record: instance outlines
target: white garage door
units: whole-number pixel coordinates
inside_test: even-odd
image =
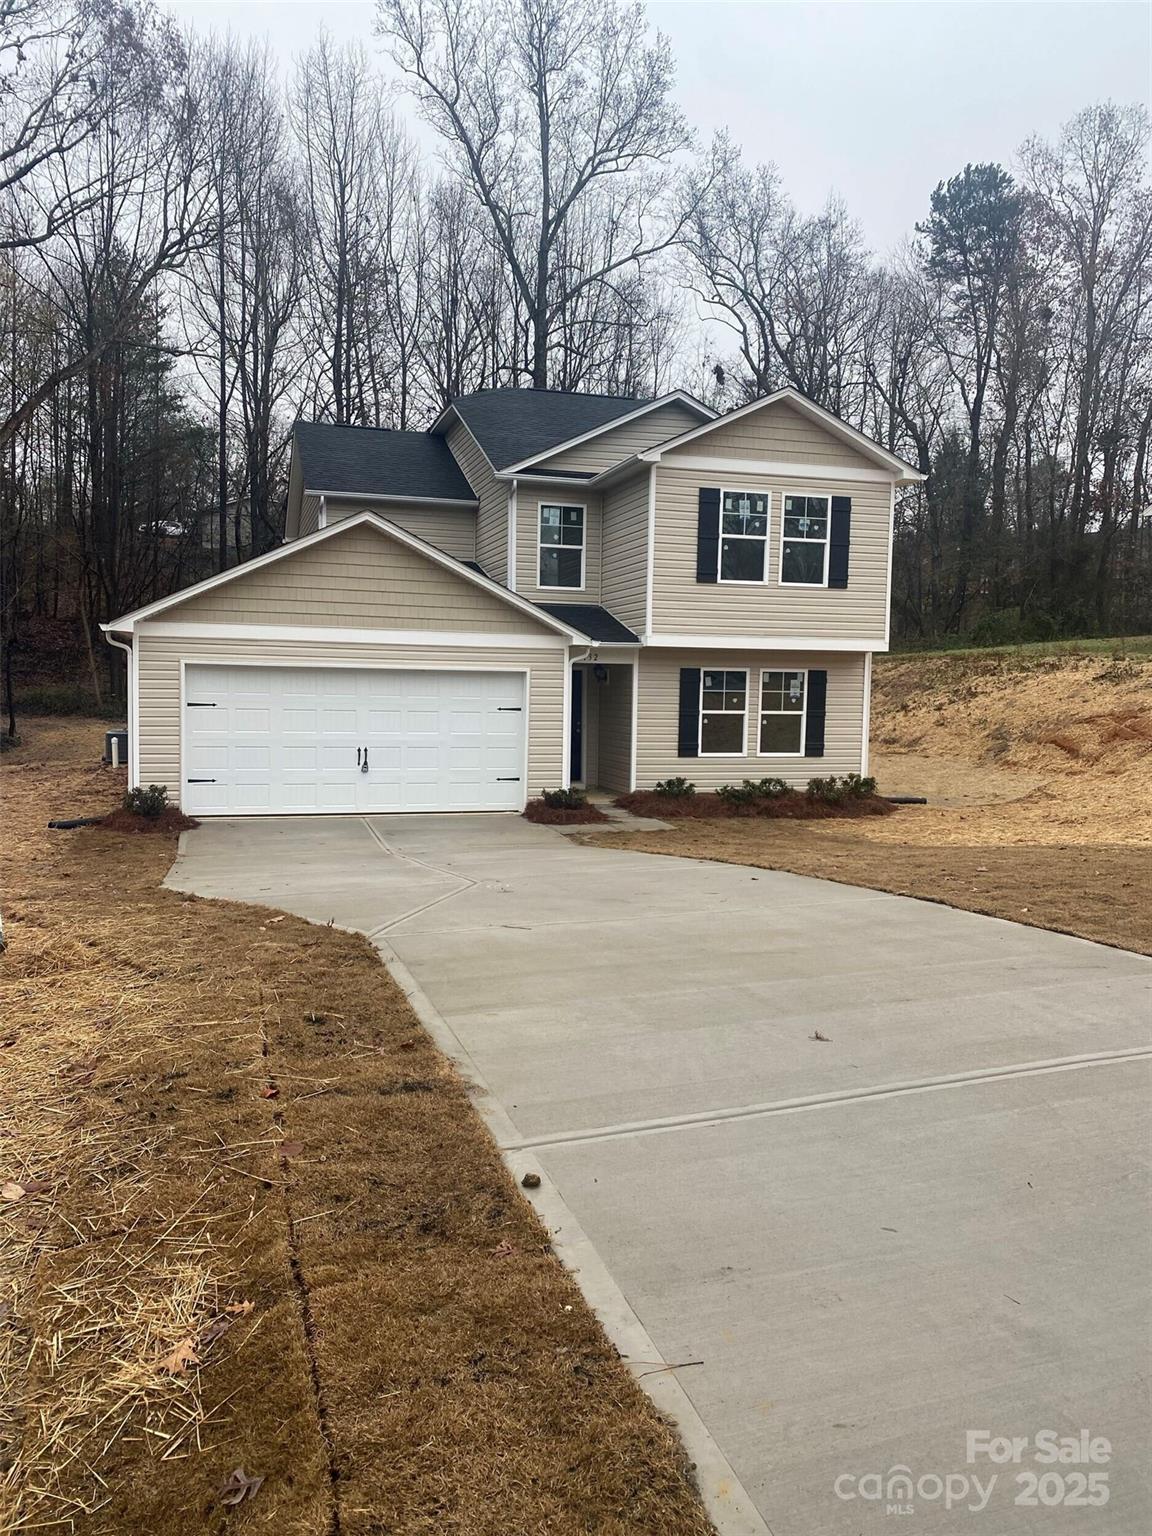
[[[241,666],[188,664],[185,673],[182,806],[191,814],[521,810],[524,800],[526,698],[524,673],[504,672]]]

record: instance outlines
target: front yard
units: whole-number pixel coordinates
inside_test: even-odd
[[[875,674],[872,769],[884,794],[928,794],[930,805],[903,807],[891,817],[819,822],[737,820],[677,822],[671,830],[617,835],[604,845],[779,869],[935,901],[1152,954],[1152,660],[1146,640],[1068,652],[1039,648],[1009,653],[958,652],[877,658]]]
[[[32,722],[3,769],[3,887],[8,946],[0,965],[0,1532],[55,1526],[116,1533],[266,1529],[282,1533],[651,1533],[703,1536],[709,1529],[678,1444],[615,1355],[507,1173],[450,1065],[439,1055],[365,940],[257,908],[187,898],[159,887],[174,851],[171,838],[104,831],[48,832],[48,817],[103,813],[117,802],[120,776],[91,764],[103,728],[96,722]]]

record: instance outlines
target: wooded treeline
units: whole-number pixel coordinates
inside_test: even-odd
[[[453,395],[496,385],[651,395],[681,386],[723,408],[788,382],[925,469],[929,482],[900,496],[894,571],[894,632],[916,642],[967,633],[982,641],[1152,629],[1152,524],[1147,509],[1152,411],[1152,209],[1142,108],[1087,106],[1052,143],[1032,139],[1002,165],[946,166],[903,250],[880,261],[841,201],[808,216],[795,207],[773,165],[750,166],[724,137],[702,147],[675,103],[674,59],[639,7],[609,0],[378,0],[375,35],[356,48],[323,37],[287,71],[262,47],[181,33],[145,0],[0,0],[0,492],[3,498],[3,636],[9,669],[56,622],[92,637],[96,623],[280,540],[289,433],[296,415],[345,423],[422,428]],[[97,636],[89,669],[97,688],[113,684]]]

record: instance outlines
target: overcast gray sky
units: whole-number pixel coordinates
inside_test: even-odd
[[[1032,131],[1050,137],[1078,108],[1102,99],[1149,103],[1152,86],[1152,6],[1145,0],[940,0],[657,0],[648,7],[653,23],[670,36],[678,66],[678,96],[689,118],[705,135],[726,124],[749,160],[774,159],[794,200],[806,211],[818,207],[832,189],[841,194],[879,252],[897,243],[925,213],[931,187],[972,160],[1006,160]],[[285,63],[307,47],[323,23],[336,39],[357,38],[374,49],[372,0],[168,0],[171,11],[197,28],[268,37]]]

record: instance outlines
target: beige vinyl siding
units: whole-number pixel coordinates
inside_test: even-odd
[[[673,403],[653,410],[635,420],[605,431],[584,443],[539,461],[548,468],[599,472],[621,462],[625,459],[700,425],[701,415],[680,403]]]
[[[549,631],[529,615],[519,612],[507,602],[371,526],[361,524],[173,606],[163,617],[170,621],[393,629],[423,629],[540,635]]]
[[[647,548],[650,471],[646,469],[603,491],[600,600],[616,617],[638,633],[646,627]]]
[[[637,787],[644,789],[669,776],[683,775],[702,789],[713,789],[722,784],[775,775],[801,787],[813,777],[861,770],[865,683],[865,656],[815,652],[713,651],[694,649],[641,651],[639,661],[639,686]],[[686,758],[678,757],[679,677],[681,667],[745,669],[748,673],[747,755]],[[757,752],[761,670],[795,670],[812,668],[827,669],[828,677],[824,755],[820,757],[760,756]]]
[[[891,510],[890,483],[777,477],[753,473],[673,468],[660,464],[656,470],[657,513],[654,568],[653,625],[654,633],[852,639],[884,643],[888,603],[887,579]],[[770,491],[771,499],[766,581],[762,584],[700,583],[695,579],[699,496],[701,487]],[[791,493],[848,496],[852,501],[849,585],[845,590],[782,585],[779,580],[783,497]]]
[[[632,666],[613,665],[608,668],[608,681],[596,686],[598,706],[598,739],[597,784],[603,789],[626,792],[630,789],[633,679]]]
[[[446,430],[446,440],[449,448],[480,502],[476,518],[475,551],[473,556],[492,579],[506,585],[508,574],[508,503],[510,483],[496,480],[488,460],[467,427],[457,420]]]
[[[140,782],[165,784],[174,800],[179,800],[180,762],[180,662],[221,660],[250,666],[277,660],[298,665],[321,663],[478,669],[528,668],[529,795],[561,783],[565,651],[561,649],[515,648],[477,648],[434,646],[393,646],[356,643],[266,640],[240,643],[211,637],[190,639],[149,635],[146,623],[138,630]]]
[[[467,508],[439,507],[417,503],[385,502],[358,502],[354,499],[337,501],[330,497],[326,501],[326,521],[329,526],[362,511],[370,511],[418,536],[454,558],[471,560],[475,558],[477,512]]]
[[[842,439],[788,404],[782,402],[752,411],[727,424],[721,424],[680,447],[668,451],[667,463],[679,455],[746,458],[787,462],[875,468],[877,464]]]
[[[518,594],[532,601],[600,603],[601,542],[601,498],[598,494],[571,487],[556,487],[544,482],[534,482],[518,479],[516,498],[516,589]],[[541,587],[538,581],[540,507],[542,503],[585,506],[585,580],[583,589],[561,587]]]
[[[318,531],[320,524],[321,496],[309,493],[301,496],[298,529],[298,536],[303,537]]]

